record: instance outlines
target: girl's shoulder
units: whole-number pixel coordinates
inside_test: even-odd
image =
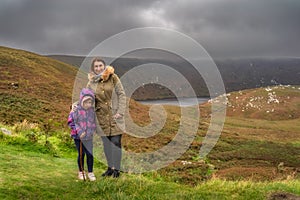
[[[89,81],[87,84],[86,88],[88,88],[92,90],[94,93],[96,89],[98,84],[100,83],[98,82]]]

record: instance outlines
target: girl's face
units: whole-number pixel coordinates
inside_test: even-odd
[[[103,72],[105,68],[105,67],[104,63],[100,61],[96,61],[95,63],[94,61],[94,72],[97,74],[99,74]]]
[[[83,108],[87,110],[88,109],[92,106],[92,101],[93,100],[89,99],[83,102]]]

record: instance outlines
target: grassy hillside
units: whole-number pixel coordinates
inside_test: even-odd
[[[76,68],[61,62],[29,52],[4,47],[0,47],[0,67],[1,71],[0,76],[0,122],[12,124],[15,122],[23,121],[25,119],[35,122],[39,122],[51,118],[57,121],[65,119],[71,102],[72,90],[76,70]]]
[[[226,120],[224,126],[221,136],[217,144],[204,161],[200,160],[198,156],[203,139],[210,123],[210,102],[200,105],[201,116],[198,133],[187,152],[169,166],[160,170],[159,173],[172,181],[193,185],[206,180],[216,177],[228,180],[249,180],[262,181],[300,179],[300,117],[299,119],[300,92],[299,87],[291,86],[274,86],[276,87],[254,89],[235,92],[228,94],[228,103]],[[180,109],[175,106],[164,106],[168,114],[165,126],[157,135],[145,139],[135,138],[128,135],[124,136],[124,146],[126,150],[138,152],[151,152],[169,143],[173,139],[177,132],[180,121]],[[145,126],[150,123],[150,119],[148,115],[149,107],[145,105],[140,105],[136,102],[133,102],[130,107],[132,119],[138,124]]]

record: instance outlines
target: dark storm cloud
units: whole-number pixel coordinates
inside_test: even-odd
[[[1,2],[0,5],[1,9],[0,18],[1,33],[0,42],[7,45],[26,47],[31,50],[46,53],[85,53],[90,50],[98,43],[108,37],[119,32],[142,25],[136,18],[134,14],[141,4],[136,4],[133,6],[125,6],[121,3],[114,3],[107,1],[89,0],[85,1],[73,0],[61,1],[57,0],[47,1],[35,1],[13,1],[5,3]]]
[[[300,50],[298,36],[300,33],[299,18],[300,20],[300,1],[294,0],[288,0],[284,1],[278,0],[254,0],[250,1],[242,0],[215,0],[211,1],[192,1],[186,5],[183,1],[171,2],[165,2],[165,5],[168,9],[164,15],[169,20],[176,19],[177,29],[184,31],[206,47],[211,53],[220,56],[240,56],[299,56]]]
[[[191,36],[206,48],[211,55],[216,56],[299,56],[300,50],[300,28],[298,20],[300,16],[300,0],[255,0],[251,1],[241,0],[188,0],[184,1],[178,0],[147,1],[131,0],[106,1],[96,0],[54,0],[50,1],[42,0],[2,0],[0,4],[0,45],[15,47],[46,54],[86,54],[100,42],[109,37],[120,32],[133,28],[148,26],[156,26],[174,29]]]

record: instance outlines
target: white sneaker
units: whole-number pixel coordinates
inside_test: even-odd
[[[93,172],[89,172],[88,175],[89,180],[91,181],[95,181],[96,179],[96,178]]]
[[[81,172],[78,172],[78,179],[83,180],[87,179],[86,178],[86,177],[85,173]]]

